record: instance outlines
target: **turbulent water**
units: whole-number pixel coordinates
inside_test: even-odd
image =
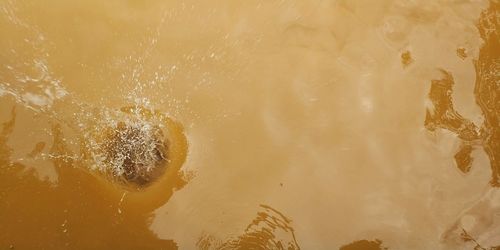
[[[500,89],[499,1],[495,0],[437,1],[433,0],[231,1],[40,1],[0,0],[0,237],[0,249],[406,249],[496,249],[500,247]]]

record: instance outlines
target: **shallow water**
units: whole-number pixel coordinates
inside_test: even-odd
[[[25,1],[1,0],[0,5],[0,175],[0,249],[300,249],[489,249],[500,244],[500,131],[498,1],[373,0],[341,1],[142,1]],[[123,172],[139,160],[165,164],[160,177],[148,178],[147,185],[136,187]],[[165,138],[165,153],[157,154],[158,141],[153,128],[160,128]],[[120,125],[140,131],[120,134]],[[121,151],[135,154],[134,159],[119,156]],[[125,113],[122,107],[133,107]]]

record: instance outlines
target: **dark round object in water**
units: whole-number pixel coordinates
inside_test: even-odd
[[[168,161],[168,143],[162,131],[159,127],[146,122],[136,122],[127,123],[123,122],[119,122],[116,126],[108,128],[105,134],[104,151],[105,163],[111,168],[108,172],[125,185],[141,188],[149,185],[161,176],[165,171]]]

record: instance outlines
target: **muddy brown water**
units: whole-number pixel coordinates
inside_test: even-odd
[[[0,249],[475,249],[492,249],[500,244],[500,156],[499,1],[370,0],[294,1],[58,1],[27,1],[1,0],[0,5],[0,225]]]

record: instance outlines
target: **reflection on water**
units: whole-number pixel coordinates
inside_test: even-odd
[[[373,241],[364,240],[356,241],[347,245],[341,247],[340,250],[358,250],[362,249],[367,250],[381,250],[386,249],[388,248],[382,247],[382,242],[379,240],[377,239]]]
[[[300,249],[295,238],[294,231],[290,224],[292,222],[278,211],[266,205],[261,205],[263,211],[258,213],[257,217],[249,224],[245,230],[244,234],[229,240],[222,241],[210,236],[203,236],[197,243],[199,249],[207,250],[214,249],[290,249],[288,250]]]
[[[484,117],[484,123],[480,131],[474,123],[464,118],[453,108],[452,97],[454,81],[453,77],[449,72],[442,70],[443,78],[440,80],[432,80],[431,90],[429,96],[434,106],[434,111],[427,110],[425,125],[428,129],[432,131],[439,127],[447,129],[453,132],[463,141],[459,151],[455,156],[459,169],[464,172],[468,172],[470,167],[471,161],[470,154],[472,150],[472,145],[477,144],[481,144],[488,155],[490,162],[492,174],[491,184],[496,187],[500,185],[499,181],[500,171],[500,138],[499,123],[500,117],[499,108],[500,98],[497,94],[499,81],[498,77],[500,48],[497,30],[499,25],[497,20],[498,3],[491,1],[488,9],[481,14],[478,25],[478,29],[484,42],[479,52],[479,58],[475,63],[476,75],[476,79],[474,92],[476,101],[480,108]],[[465,58],[465,52],[462,47],[456,50],[460,57]]]
[[[486,193],[484,197],[469,208],[461,215],[457,221],[445,234],[445,240],[450,241],[454,240],[456,245],[466,241],[475,249],[495,249],[494,244],[498,244],[498,233],[500,233],[500,228],[495,222],[495,215],[500,211],[498,192],[500,172],[500,111],[499,79],[498,75],[500,64],[500,54],[498,13],[499,3],[491,0],[489,8],[482,12],[477,25],[480,35],[484,42],[479,51],[479,57],[475,62],[476,78],[474,92],[476,102],[480,108],[484,117],[483,124],[480,129],[472,122],[461,116],[453,107],[452,98],[454,81],[451,73],[441,70],[444,76],[442,80],[433,80],[429,96],[434,106],[432,113],[428,110],[425,122],[426,127],[430,130],[434,130],[438,127],[450,130],[462,140],[459,150],[455,155],[456,165],[463,173],[469,173],[473,159],[471,154],[475,147],[482,146],[489,158],[491,169],[491,178],[490,183],[494,188]],[[465,57],[465,52],[462,48],[456,51],[463,60]]]
[[[26,1],[6,0],[0,2],[0,202],[0,248],[97,249],[493,249],[500,244],[498,216],[500,209],[500,133],[498,1],[371,0],[202,2],[198,1]]]
[[[457,164],[460,170],[464,172],[468,172],[471,162],[470,157],[467,153],[471,151],[471,145],[474,141],[479,139],[478,130],[476,125],[462,117],[453,107],[451,94],[454,81],[450,73],[443,70],[441,71],[444,76],[442,80],[433,80],[429,96],[435,107],[435,108],[431,113],[428,109],[426,114],[425,125],[428,130],[433,131],[438,127],[442,127],[455,133],[461,139],[469,143],[461,146],[460,150],[455,156]]]

